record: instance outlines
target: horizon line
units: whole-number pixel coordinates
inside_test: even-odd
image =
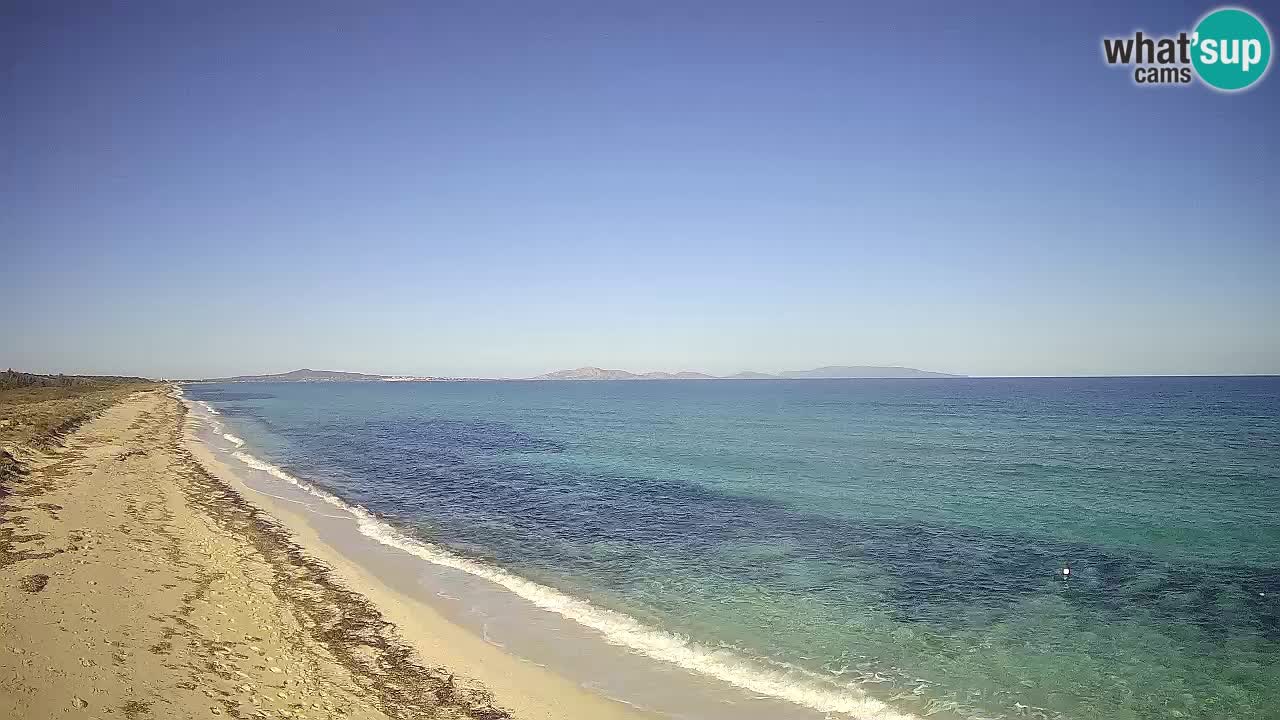
[[[951,380],[978,379],[1069,379],[1110,378],[1185,378],[1280,377],[1280,371],[1248,373],[1218,372],[1156,373],[1014,374],[966,374],[941,371],[921,371],[940,375],[933,377],[789,377],[777,376],[781,372],[743,371],[738,372],[757,372],[776,376],[767,378],[736,378],[731,375],[716,375],[699,371],[644,371],[649,372],[700,372],[709,377],[701,378],[650,378],[649,381],[674,380],[696,381],[701,380]],[[121,373],[95,372],[42,372],[23,370],[7,367],[9,371],[48,376],[95,377],[136,377],[161,382],[217,382],[239,377],[267,377],[305,370],[365,375],[375,378],[405,378],[405,382],[441,379],[456,382],[474,381],[553,382],[626,382],[630,380],[554,378],[538,377],[555,371],[529,376],[430,375],[339,370],[318,370],[306,368],[270,373],[232,375],[222,377],[202,378],[167,376],[129,375]],[[909,366],[869,366],[920,370]],[[624,371],[639,376],[645,374],[641,372]]]

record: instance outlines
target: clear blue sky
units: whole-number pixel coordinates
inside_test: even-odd
[[[1188,30],[1211,3],[938,3],[369,3],[130,3],[5,3],[0,40],[0,248],[1,364],[34,370],[201,376],[307,367],[401,373],[516,376],[587,364],[633,369],[771,370],[831,364],[895,364],[974,374],[1280,373],[1280,76],[1273,72],[1249,93],[1228,95],[1193,87],[1140,88],[1100,59],[1103,35]],[[1276,34],[1280,5],[1253,5]]]

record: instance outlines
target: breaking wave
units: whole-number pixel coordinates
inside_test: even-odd
[[[362,534],[386,546],[395,548],[436,565],[451,568],[491,581],[535,605],[598,632],[607,641],[658,660],[734,685],[752,693],[786,701],[824,713],[834,713],[861,720],[917,720],[917,716],[895,710],[884,702],[869,696],[853,682],[835,686],[819,675],[792,667],[770,667],[766,662],[746,659],[728,650],[705,647],[681,635],[649,627],[625,614],[597,606],[588,601],[526,579],[505,569],[456,554],[437,545],[407,535],[359,505],[349,503],[243,450],[244,441],[228,432],[222,436],[236,446],[231,455],[245,465],[290,484],[351,515]],[[220,430],[222,424],[210,418],[212,424]]]

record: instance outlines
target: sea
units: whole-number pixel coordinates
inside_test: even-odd
[[[186,384],[182,389],[196,416],[216,425],[230,459],[358,514],[364,534],[411,558],[426,585],[441,566],[556,619],[660,672],[686,675],[828,718],[1280,719],[1280,378],[1276,377],[1099,378],[286,383]],[[666,709],[672,718],[736,718],[730,705],[706,710]],[[651,709],[663,704],[637,690],[624,700]]]

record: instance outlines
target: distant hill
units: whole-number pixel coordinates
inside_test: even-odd
[[[607,370],[596,367],[583,367],[578,369],[555,371],[536,376],[529,379],[536,380],[625,380],[638,379],[639,375],[621,370]]]
[[[964,376],[893,366],[830,366],[807,370],[782,372],[776,375],[752,371],[745,371],[723,378],[698,372],[686,371],[674,373],[658,372],[633,373],[628,371],[587,366],[574,369],[547,373],[530,378],[530,380],[655,380],[690,379],[787,379],[890,378],[952,378]]]
[[[894,366],[826,366],[810,370],[794,371],[785,371],[778,374],[781,378],[800,379],[819,379],[864,378],[956,378],[965,376]]]
[[[380,381],[433,380],[438,378],[377,375],[360,373],[304,369],[275,374],[237,376],[233,377],[198,380],[193,382],[359,382]]]
[[[685,371],[674,373],[656,371],[637,374],[622,370],[601,368],[588,366],[569,370],[564,370],[547,373],[530,378],[530,380],[666,380],[689,379],[715,379],[714,376],[699,372]]]
[[[692,371],[682,371],[677,373],[657,372],[648,372],[640,375],[640,379],[718,379],[714,376],[704,373]]]

